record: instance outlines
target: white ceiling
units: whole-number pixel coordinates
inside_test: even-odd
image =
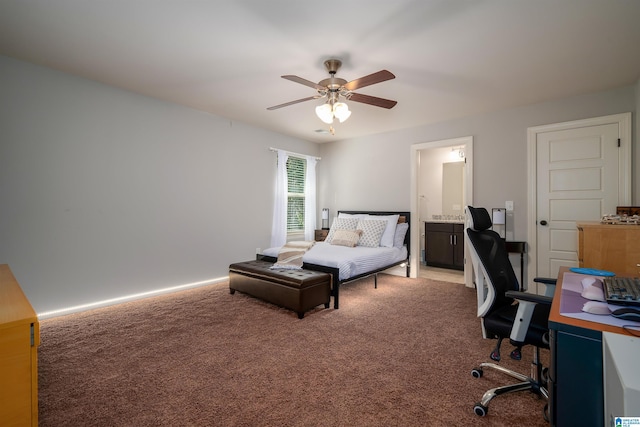
[[[311,1],[299,0],[0,0],[0,54],[42,65],[160,99],[166,100],[310,141],[323,142],[412,127],[458,117],[634,84],[640,77],[640,0],[337,0]],[[271,111],[265,108],[316,94],[313,88],[282,79],[280,75],[291,74],[316,82],[328,77],[322,61],[336,57],[344,62],[337,76],[349,81],[386,68],[397,78],[355,91],[364,94],[397,100],[399,105],[390,110],[349,101],[353,114],[348,121],[335,125],[336,135],[320,134],[314,130],[329,128],[314,115],[315,100]]]

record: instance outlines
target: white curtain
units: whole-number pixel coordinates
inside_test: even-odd
[[[273,218],[271,238],[271,247],[278,247],[282,246],[286,243],[287,233],[287,199],[288,187],[287,168],[286,164],[288,159],[288,154],[282,150],[277,150],[277,169]]]
[[[316,157],[306,156],[306,166],[305,189],[305,207],[304,230],[305,241],[314,241],[315,237],[316,219],[316,167],[317,161]]]

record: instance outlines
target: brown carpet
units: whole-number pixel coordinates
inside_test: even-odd
[[[545,402],[530,392],[498,397],[491,404],[487,417],[476,417],[472,408],[486,389],[512,381],[497,372],[488,372],[479,380],[469,374],[479,361],[486,361],[495,341],[482,339],[479,321],[475,316],[475,291],[458,284],[381,275],[374,290],[372,277],[343,286],[339,310],[318,308],[299,320],[296,314],[238,293],[231,296],[225,283],[42,321],[39,367],[40,426],[460,426],[545,426],[541,411]],[[510,346],[505,342],[502,364],[528,374],[531,349],[525,349],[521,363],[509,359]],[[548,360],[548,351],[543,351],[543,360]]]

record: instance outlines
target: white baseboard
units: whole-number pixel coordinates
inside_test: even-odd
[[[170,287],[141,293],[129,295],[91,303],[40,313],[37,315],[39,320],[47,319],[90,310],[142,299],[160,295],[167,294],[194,288],[210,285],[228,280],[228,276],[217,278],[197,282]]]

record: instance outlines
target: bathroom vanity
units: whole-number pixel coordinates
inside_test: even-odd
[[[444,221],[427,221],[425,224],[425,259],[427,266],[460,270],[464,270],[464,225],[462,222]]]

